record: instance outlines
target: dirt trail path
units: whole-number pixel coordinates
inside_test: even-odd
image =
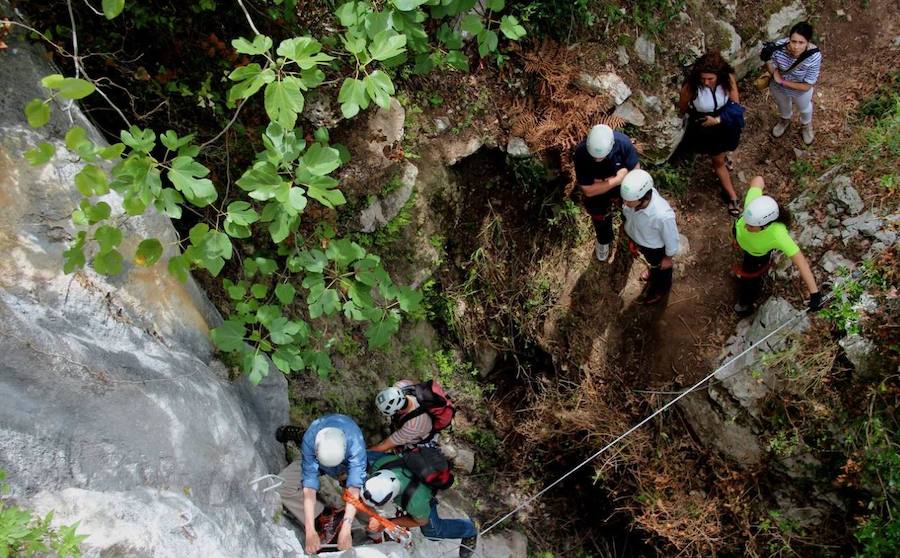
[[[678,214],[681,233],[689,239],[690,251],[687,257],[678,258],[675,281],[667,306],[647,308],[632,302],[641,289],[637,278],[643,268],[621,247],[612,265],[599,264],[592,258],[593,238],[579,249],[579,261],[590,261],[583,273],[568,272],[558,311],[549,317],[545,330],[548,344],[563,349],[586,373],[604,370],[637,389],[663,389],[689,383],[706,374],[737,320],[731,309],[734,299],[734,283],[730,269],[738,255],[731,246],[731,220],[718,196],[718,183],[707,162],[699,158],[689,177],[689,191],[681,200],[670,199]],[[818,14],[817,31],[825,57],[822,76],[816,89],[814,120],[818,139],[812,148],[805,150],[796,123],[782,139],[775,140],[768,134],[778,115],[769,95],[754,90],[749,79],[741,84],[742,101],[747,108],[747,125],[739,148],[733,155],[735,166],[733,178],[741,196],[745,193],[749,179],[761,173],[767,181],[767,190],[785,201],[793,198],[801,187],[792,175],[791,164],[799,157],[822,159],[840,149],[843,140],[852,133],[847,118],[863,96],[874,88],[878,76],[891,69],[882,65],[888,54],[891,40],[897,35],[897,21],[883,22],[875,14],[896,13],[896,1],[874,0],[867,9],[831,2]],[[787,286],[799,301],[804,296],[799,283]],[[839,7],[851,17],[836,16]]]

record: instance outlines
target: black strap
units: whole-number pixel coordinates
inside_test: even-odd
[[[378,467],[378,471],[395,468],[399,466],[401,467],[405,467],[405,459],[401,456],[395,456],[382,464]]]
[[[427,408],[419,402],[419,406],[414,410],[402,416],[398,420],[398,427],[415,418],[427,412]]]
[[[412,474],[408,483],[401,496],[400,505],[401,509],[408,510],[408,505],[413,495],[420,485],[420,481]]]
[[[816,47],[816,48],[805,50],[797,59],[794,63],[781,73],[783,74],[787,74],[789,73],[805,60],[815,54],[821,51]]]

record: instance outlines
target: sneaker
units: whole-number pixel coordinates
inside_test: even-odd
[[[781,118],[777,124],[773,127],[772,131],[772,135],[776,138],[782,137],[788,128],[791,122],[790,119]]]
[[[752,313],[753,309],[753,305],[745,305],[740,303],[736,303],[733,307],[734,312],[739,316],[746,316]]]
[[[275,434],[276,440],[281,443],[286,443],[289,441],[294,441],[299,444],[302,440],[304,430],[298,427],[289,425],[282,425],[277,428]]]
[[[610,244],[602,244],[598,242],[595,245],[595,253],[596,259],[600,262],[604,262],[608,259],[610,251]]]
[[[474,553],[476,548],[478,536],[477,535],[461,539],[459,553],[459,558],[470,558]]]
[[[802,126],[801,133],[803,141],[805,145],[811,145],[815,138],[815,134],[811,123]]]

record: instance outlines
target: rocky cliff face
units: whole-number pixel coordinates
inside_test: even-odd
[[[13,497],[43,513],[54,508],[57,522],[81,521],[88,555],[169,556],[295,556],[300,547],[290,530],[271,522],[276,507],[248,484],[252,479],[280,468],[283,457],[271,434],[275,426],[287,420],[286,380],[276,369],[258,388],[228,381],[226,367],[214,359],[207,331],[222,319],[194,283],[180,284],[161,266],[147,269],[125,264],[122,274],[107,278],[86,270],[67,275],[62,273],[62,253],[73,234],[69,217],[75,205],[71,179],[81,166],[61,141],[66,128],[74,122],[99,137],[76,106],[54,106],[54,122],[38,131],[29,130],[21,109],[28,100],[42,95],[37,81],[52,70],[27,46],[16,44],[0,52],[0,246],[0,355],[0,468],[8,471]],[[127,222],[126,248],[149,236],[172,242],[176,233],[167,219],[152,213]],[[54,142],[58,150],[51,163],[41,168],[29,168],[22,153],[40,141]],[[121,201],[112,193],[105,200],[116,209]]]

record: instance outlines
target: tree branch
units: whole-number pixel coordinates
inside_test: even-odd
[[[238,4],[244,13],[249,25],[253,31],[257,35],[261,34],[255,25],[248,11],[244,5],[242,0],[237,0]]]

